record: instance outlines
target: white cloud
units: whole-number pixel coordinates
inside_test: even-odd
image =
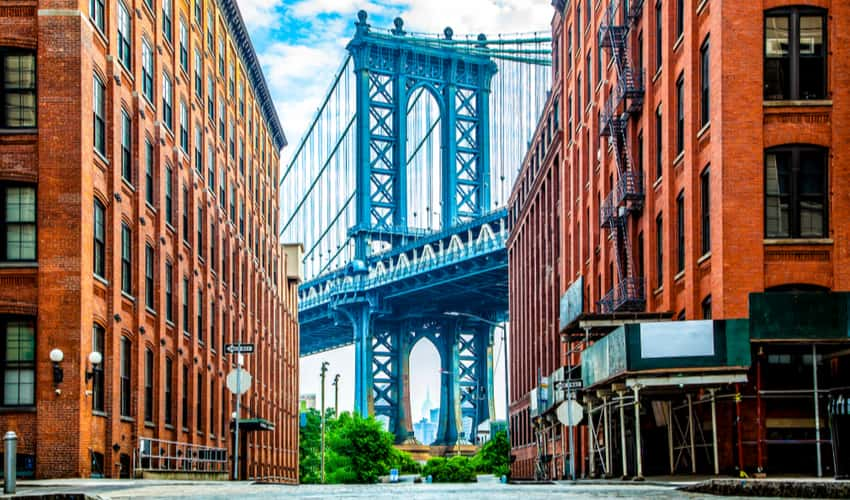
[[[275,26],[280,22],[280,17],[277,12],[279,8],[284,0],[237,0],[238,5],[244,21],[249,30],[254,30],[264,28],[270,28]]]

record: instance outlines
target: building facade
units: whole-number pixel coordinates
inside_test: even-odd
[[[235,402],[224,381],[237,362],[223,347],[229,342],[253,343],[256,351],[244,356],[244,366],[254,381],[241,400],[240,476],[294,482],[298,481],[298,335],[296,289],[299,278],[298,248],[278,244],[278,160],[285,138],[235,0],[128,0],[54,1],[16,0],[0,5],[0,50],[4,103],[0,128],[0,166],[6,238],[0,276],[4,376],[0,427],[18,433],[19,474],[40,477],[124,477],[165,471],[225,475],[232,465]]]
[[[544,394],[550,406],[558,396],[549,376],[562,367],[583,364],[579,351],[623,323],[665,320],[748,319],[752,352],[751,363],[741,367],[746,381],[691,388],[701,394],[711,389],[734,395],[741,405],[717,403],[721,423],[742,423],[717,430],[726,436],[716,459],[701,461],[690,455],[685,468],[814,473],[828,471],[829,441],[823,434],[826,389],[837,387],[847,368],[847,336],[787,330],[779,338],[769,337],[760,315],[794,293],[797,315],[811,314],[805,294],[819,294],[824,304],[844,301],[840,292],[850,289],[843,213],[849,211],[844,124],[850,117],[850,93],[841,34],[850,14],[847,2],[820,0],[724,2],[712,0],[554,0],[553,45],[555,80],[550,107],[562,110],[552,133],[546,114],[512,193],[510,254],[512,342],[511,420],[516,476],[564,476],[569,461],[564,428],[542,412],[534,417],[532,391]],[[577,474],[590,474],[597,465],[587,458],[602,442],[585,428],[574,435]],[[648,424],[647,407],[636,395],[630,404],[643,408],[636,424],[646,432],[661,432],[672,423]],[[630,443],[628,465],[613,472],[634,476],[635,451]],[[664,454],[663,473],[680,471],[681,464],[668,463]],[[572,333],[588,335],[565,343],[558,336]],[[779,375],[786,368],[798,374],[794,383]],[[824,454],[816,471],[815,449]],[[596,405],[598,391],[586,399]],[[683,399],[691,389],[677,391]]]

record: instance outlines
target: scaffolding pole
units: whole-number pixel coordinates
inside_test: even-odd
[[[819,396],[818,379],[817,366],[817,349],[816,344],[812,344],[812,356],[813,378],[813,387],[814,391],[813,395],[814,403],[814,414],[815,436],[816,443],[817,471],[818,477],[823,477],[821,450],[821,434],[820,429]]]
[[[693,407],[693,401],[692,394],[688,393],[687,395],[688,407],[688,422],[689,446],[691,462],[691,470],[692,474],[696,474],[696,457],[695,453],[694,430]]]
[[[672,400],[667,402],[668,403],[667,410],[667,427],[669,459],[670,474],[675,475],[674,447],[673,424],[673,405]]]
[[[717,429],[716,406],[716,388],[710,388],[709,391],[711,395],[711,405],[712,427],[712,447],[713,451],[714,473],[715,475],[719,475],[718,448]]]

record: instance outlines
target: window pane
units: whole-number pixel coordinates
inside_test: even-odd
[[[818,151],[805,151],[800,151],[800,160],[797,191],[800,198],[799,207],[800,229],[800,237],[821,237],[826,236],[825,217],[826,165],[825,153]]]
[[[800,56],[821,56],[824,54],[823,17],[819,16],[800,16]]]
[[[789,218],[789,203],[790,191],[788,169],[789,154],[785,153],[767,154],[765,171],[766,181],[766,231],[768,237],[790,237]]]
[[[782,17],[767,17],[765,21],[765,61],[764,71],[765,99],[785,99],[790,98],[789,19],[786,15]]]
[[[11,187],[6,189],[6,222],[35,222],[36,212],[35,206],[36,202],[36,193],[34,188],[30,187]]]
[[[4,85],[5,89],[35,89],[36,76],[34,55],[29,54],[23,54],[19,55],[9,55],[5,57],[4,72]]]
[[[7,327],[6,358],[6,362],[28,362],[34,360],[34,352],[35,346],[34,331],[32,325],[27,322],[10,322]]]

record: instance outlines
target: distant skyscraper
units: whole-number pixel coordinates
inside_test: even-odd
[[[434,408],[430,398],[430,389],[426,387],[426,398],[421,408],[420,417],[420,421],[414,424],[414,433],[415,437],[420,443],[428,445],[432,443],[435,439],[437,426],[437,421],[439,413],[439,408]]]

